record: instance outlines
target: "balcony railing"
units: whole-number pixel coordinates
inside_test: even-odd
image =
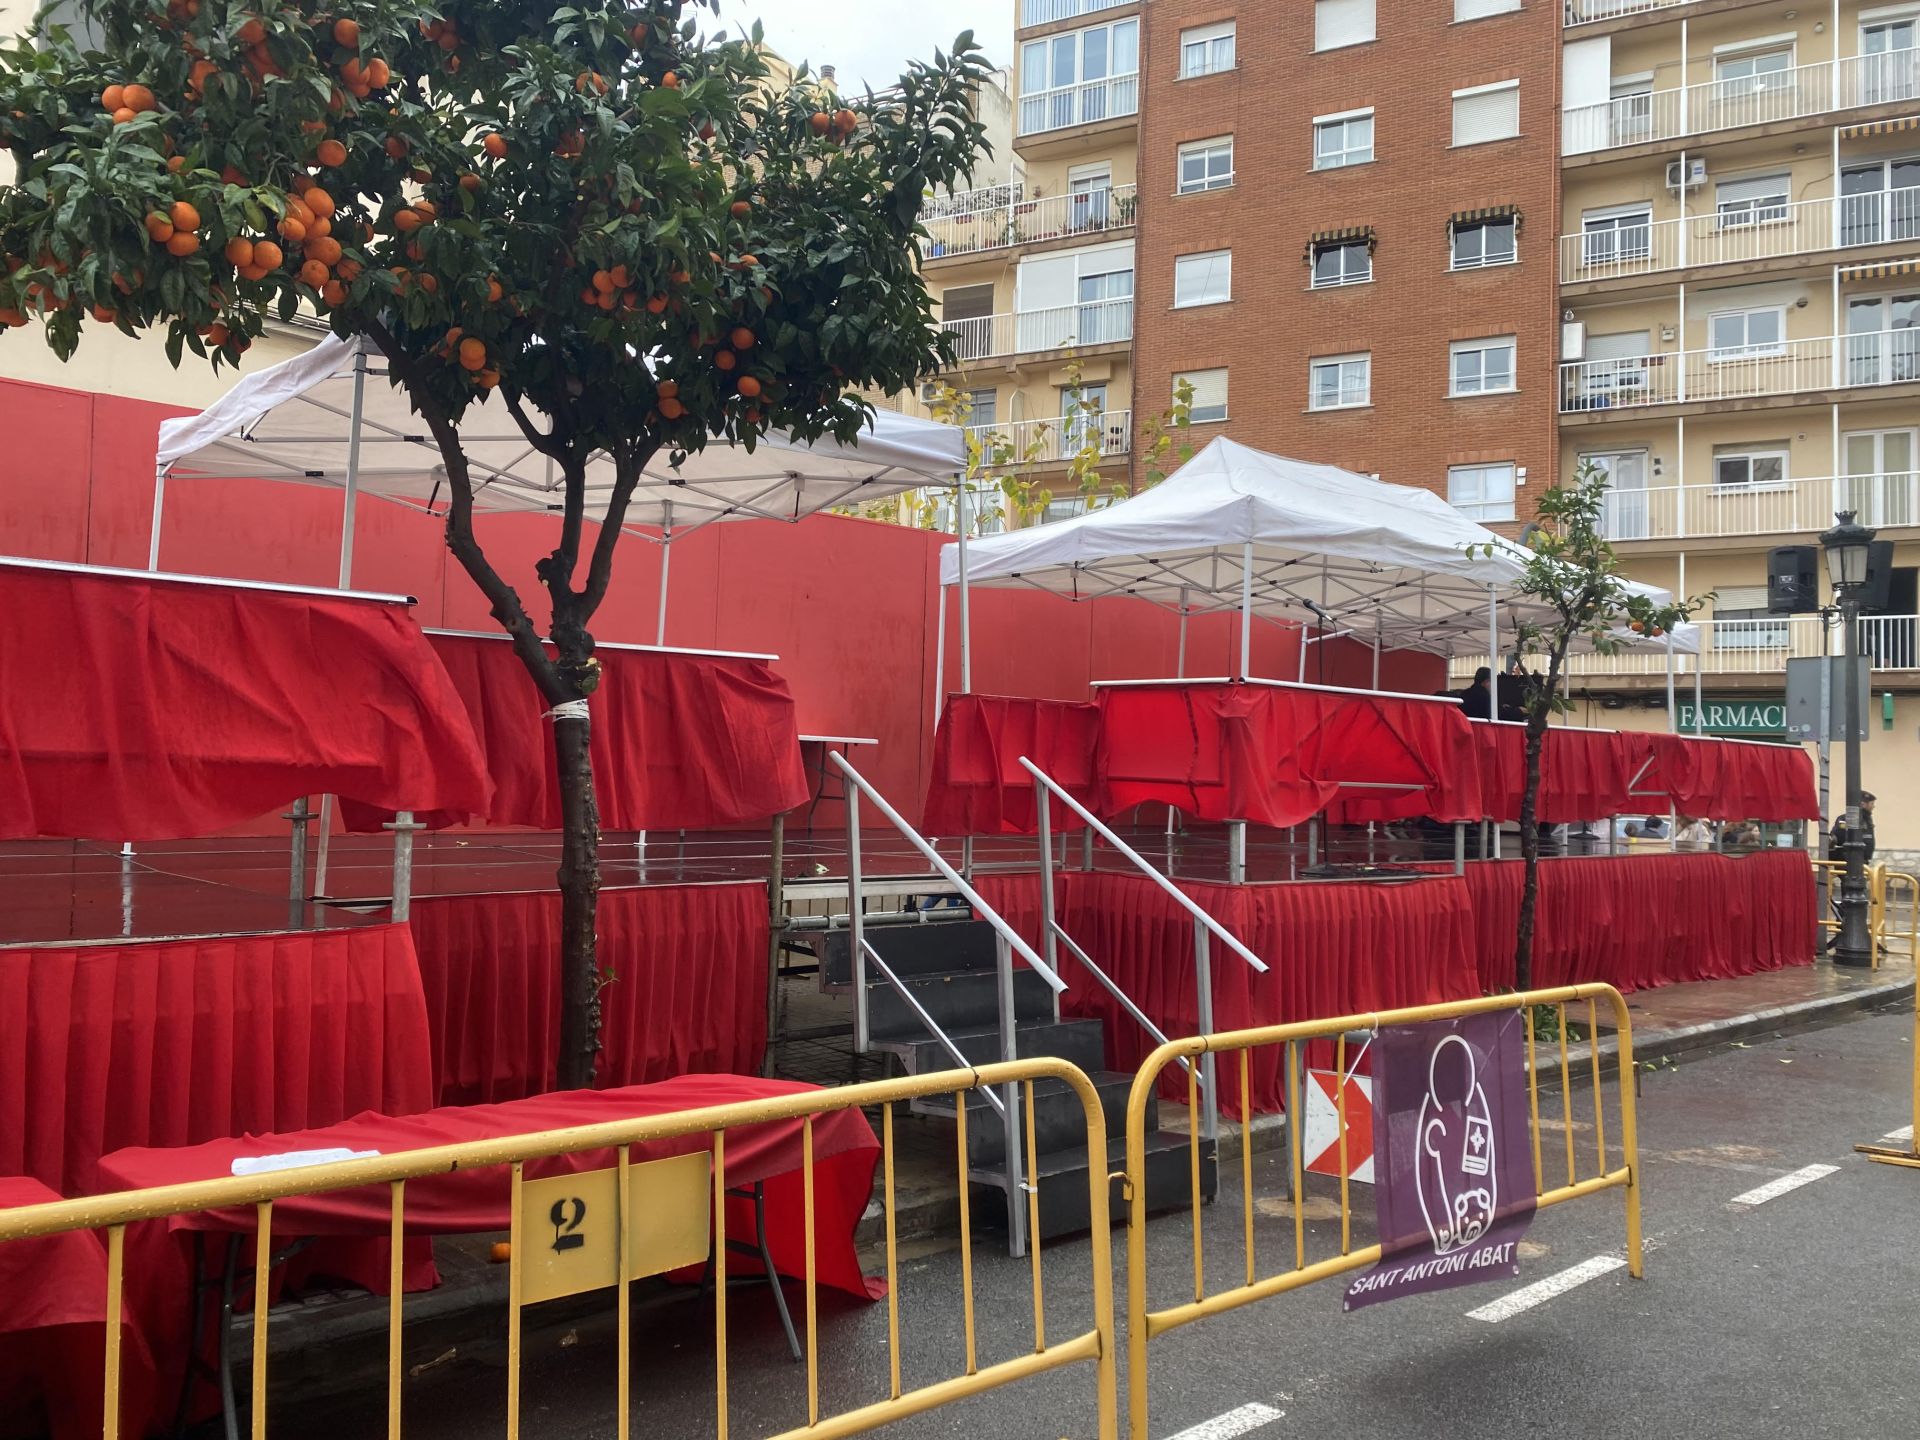
[[[1715,80],[1616,98],[1593,105],[1568,109],[1563,113],[1563,149],[1569,155],[1815,116],[1832,110],[1910,101],[1920,97],[1920,49],[1850,57],[1751,76]]]
[[[1920,381],[1920,329],[1892,329],[1828,337],[1789,340],[1775,344],[1663,353],[1640,357],[1562,363],[1560,412],[1576,413],[1702,401],[1731,400]]]
[[[1845,196],[1726,208],[1706,214],[1618,225],[1559,237],[1562,283],[1633,277],[1687,267],[1740,263],[1876,244],[1920,240],[1920,186]]]
[[[979,204],[962,208],[951,205],[924,208],[920,219],[928,235],[922,242],[923,258],[930,259],[970,254],[1058,238],[1081,238],[1132,225],[1136,206],[1136,187],[1130,184],[1044,197],[1027,198],[1018,193],[1020,186],[998,187],[1002,193]],[[994,192],[974,192],[989,197]]]
[[[1132,337],[1133,301],[1130,297],[945,321],[942,326],[957,336],[957,358],[965,361],[1129,341]]]
[[[1612,541],[1677,540],[1724,537],[1812,535],[1830,527],[1836,511],[1854,510],[1863,524],[1882,528],[1920,525],[1920,473],[1905,473],[1795,479],[1747,484],[1700,484],[1611,490],[1603,499],[1601,522],[1604,535]]]
[[[1700,655],[1675,655],[1674,668],[1679,674],[1784,676],[1787,660],[1844,652],[1840,629],[1826,630],[1819,615],[1700,621]],[[1874,671],[1909,671],[1920,669],[1920,615],[1866,616],[1859,621],[1860,649]],[[1665,676],[1668,666],[1667,653],[1656,642],[1636,646],[1613,655],[1589,654],[1566,657],[1566,674],[1573,679],[1615,676]],[[1449,664],[1450,673],[1470,675],[1475,667],[1486,664],[1485,656],[1456,656]]]
[[[1109,410],[1102,413],[1082,413],[1074,416],[969,426],[966,433],[979,444],[983,462],[996,468],[1019,468],[1023,465],[1061,464],[1091,450],[1099,463],[1128,455],[1131,447],[1131,410]]]
[[[1136,114],[1139,102],[1138,73],[1130,73],[1082,84],[1021,94],[1018,133],[1023,137]]]
[[[1569,27],[1673,8],[1694,2],[1694,0],[1563,0],[1563,23]]]
[[[1039,26],[1136,3],[1136,0],[1022,0],[1019,24],[1023,27]]]

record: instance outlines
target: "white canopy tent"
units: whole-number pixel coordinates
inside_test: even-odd
[[[362,492],[432,513],[444,513],[448,488],[437,445],[400,390],[384,383],[384,359],[363,344],[329,335],[309,352],[243,379],[205,411],[161,424],[148,567],[156,569],[168,478],[229,477],[272,479],[344,489],[340,585],[351,582],[354,504]],[[626,512],[624,529],[663,546],[659,639],[663,644],[671,541],[719,520],[759,518],[793,521],[835,506],[861,504],[930,485],[952,485],[967,463],[964,433],[958,428],[881,409],[856,444],[766,436],[753,451],[717,442],[673,468],[664,454],[649,466]],[[477,511],[558,513],[562,500],[562,479],[499,404],[470,410],[461,439],[470,460]],[[596,456],[586,477],[588,518],[603,520],[613,483],[612,462]]]
[[[1280,458],[1223,438],[1215,440],[1161,485],[1116,504],[1059,522],[947,546],[942,549],[942,603],[949,584],[961,590],[961,690],[971,689],[968,585],[1027,586],[1081,600],[1127,595],[1177,610],[1181,617],[1181,669],[1184,674],[1185,618],[1195,612],[1236,610],[1240,617],[1239,676],[1250,679],[1252,621],[1256,615],[1371,642],[1377,663],[1382,648],[1416,649],[1447,656],[1485,651],[1497,658],[1503,610],[1510,628],[1551,613],[1515,591],[1527,552],[1467,518],[1429,490],[1384,483],[1340,468]],[[1622,633],[1623,642],[1661,645],[1672,653],[1698,653],[1698,627],[1685,626],[1657,640]],[[1633,589],[1663,603],[1667,591],[1634,584]]]

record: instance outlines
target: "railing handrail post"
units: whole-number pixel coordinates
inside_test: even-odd
[[[1008,1081],[1002,1091],[1002,1115],[1005,1155],[1004,1172],[1010,1255],[1016,1258],[1026,1255],[1029,1242],[1021,1134],[1020,1082]],[[996,971],[999,1000],[1000,1059],[1009,1065],[1017,1060],[1017,1024],[1011,944],[1006,933],[996,935]]]
[[[1040,898],[1042,948],[1048,965],[1058,971],[1054,894],[1054,867],[1051,846],[1050,801],[1046,789],[1036,779],[1035,791],[1038,845],[1041,863]],[[1054,996],[1054,1019],[1059,1019],[1058,995],[1057,991]]]
[[[859,793],[857,787],[846,792],[849,857],[849,936],[854,994],[855,1034],[855,1053],[865,1053],[869,1046],[869,1036],[865,974],[866,958],[863,925],[862,866],[859,821]]]
[[[1195,956],[1196,1005],[1199,1034],[1212,1035],[1215,1027],[1208,927],[1200,918],[1193,921]],[[1219,1111],[1215,1056],[1209,1051],[1203,1055],[1201,1083],[1205,1093],[1202,1136],[1211,1144],[1217,1144]]]

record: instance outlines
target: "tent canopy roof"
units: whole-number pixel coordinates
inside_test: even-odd
[[[931,484],[950,484],[967,463],[964,433],[955,427],[881,410],[856,445],[843,445],[829,438],[809,444],[777,436],[764,437],[752,454],[732,444],[714,443],[674,469],[665,452],[649,467],[627,511],[628,524],[686,530],[717,520],[747,518],[797,519],[830,507],[865,503]],[[344,488],[350,447],[356,344],[329,335],[309,352],[244,378],[205,412],[162,423],[157,461],[160,476],[264,478]],[[383,358],[368,354],[357,486],[363,491],[424,509],[444,508],[448,491],[437,445],[401,391],[386,383]],[[560,477],[499,405],[472,410],[461,434],[471,462],[477,510],[556,511],[561,503]],[[602,519],[613,481],[612,463],[597,457],[588,470],[588,516]]]
[[[1111,506],[1065,520],[968,542],[968,584],[1035,587],[1081,600],[1125,595],[1192,612],[1241,608],[1245,559],[1250,545],[1254,614],[1345,630],[1388,647],[1466,654],[1487,649],[1489,587],[1500,607],[1503,632],[1547,614],[1538,603],[1514,593],[1527,556],[1518,545],[1475,523],[1429,490],[1385,483],[1334,467],[1274,456],[1219,437],[1162,484]],[[942,548],[941,583],[959,580],[958,545]],[[1633,583],[1630,588],[1663,603],[1667,592]],[[1693,634],[1680,633],[1675,649],[1697,648]]]

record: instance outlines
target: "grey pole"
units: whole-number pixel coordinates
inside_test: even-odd
[[[1196,917],[1194,924],[1197,1011],[1199,1031],[1202,1036],[1214,1033],[1215,1024],[1211,977],[1210,948],[1210,934],[1207,925]],[[1202,1056],[1201,1083],[1205,1093],[1204,1107],[1201,1118],[1202,1135],[1211,1150],[1217,1142],[1219,1113],[1216,1076],[1216,1058],[1210,1050]]]
[[[1185,678],[1188,624],[1188,587],[1182,585],[1179,591],[1179,621],[1176,678]]]
[[[938,584],[934,702],[934,713],[937,721],[944,709],[945,693],[946,635],[947,593],[949,587],[943,582]]]
[[[1829,610],[1823,609],[1820,613],[1822,648],[1821,658],[1820,719],[1818,746],[1818,766],[1820,831],[1817,842],[1817,852],[1822,859],[1831,858],[1829,839],[1831,812],[1830,786],[1832,717],[1832,661],[1828,636]]]
[[[363,424],[366,360],[363,341],[356,339],[353,360],[353,383],[341,537],[341,551],[338,581],[340,589],[350,589]]]
[[[1055,927],[1054,882],[1054,862],[1051,833],[1050,794],[1043,780],[1037,774],[1034,779],[1035,798],[1037,807],[1037,839],[1041,865],[1040,894],[1042,952],[1049,967],[1058,973],[1057,946]],[[1059,1020],[1059,1005],[1057,991],[1053,998],[1055,1021]],[[1064,830],[1062,834],[1063,854],[1066,837]]]
[[[858,786],[845,785],[849,855],[849,939],[854,1007],[854,1048],[857,1055],[868,1050],[868,1026],[865,953],[863,932],[861,858]]]
[[[1496,589],[1491,583],[1488,587],[1488,634],[1490,679],[1489,702],[1489,720],[1499,720],[1499,688],[1501,667],[1500,662],[1498,631],[1497,594]]]
[[[414,834],[425,827],[415,822],[413,811],[403,810],[384,826],[394,835],[391,917],[395,922],[406,922],[410,917],[414,848]]]
[[[1251,613],[1253,586],[1253,567],[1254,549],[1252,541],[1248,541],[1243,546],[1242,561],[1243,567],[1240,627],[1240,677],[1244,680],[1250,678],[1251,645]]]
[[[769,906],[770,939],[768,961],[767,1018],[766,1045],[763,1053],[762,1074],[769,1077],[773,1074],[780,1015],[780,964],[782,941],[785,925],[783,874],[784,858],[784,815],[776,814],[772,819],[770,841]]]
[[[1845,865],[1840,902],[1840,929],[1833,952],[1835,965],[1870,969],[1875,954],[1869,923],[1869,899],[1866,886],[1862,808],[1862,765],[1859,702],[1860,659],[1858,626],[1859,588],[1848,586],[1841,595],[1846,661],[1842,700],[1840,708],[1845,760],[1846,835],[1842,848]]]
[[[665,629],[667,617],[671,555],[671,501],[665,501],[663,507],[662,559],[656,629],[656,645],[665,646]]]
[[[967,489],[964,481],[956,488],[956,507],[960,672],[960,693],[971,693],[970,595],[969,591]]]
[[[1008,1081],[1002,1088],[1005,1153],[1005,1189],[1008,1212],[1009,1254],[1016,1258],[1026,1255],[1028,1242],[1021,1132],[1021,1083]],[[1001,1060],[1011,1063],[1017,1059],[1017,1027],[1011,945],[1004,934],[995,935]],[[965,1104],[965,1094],[956,1097],[956,1104]]]
[[[1677,718],[1674,640],[1672,631],[1669,627],[1665,633],[1666,649],[1666,693],[1667,715],[1670,733],[1679,733]]]
[[[312,817],[308,797],[303,795],[295,799],[289,812],[285,817],[290,823],[290,874],[289,878],[290,928],[297,929],[305,928],[304,913],[306,898],[306,870],[308,850],[308,827]]]

